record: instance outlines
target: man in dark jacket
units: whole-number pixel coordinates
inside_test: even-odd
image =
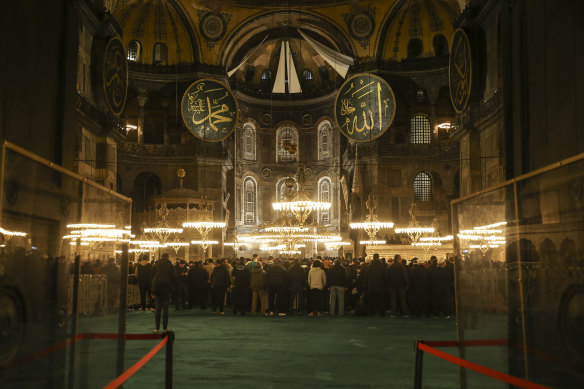
[[[201,309],[206,309],[208,300],[208,280],[209,276],[207,271],[203,267],[201,261],[197,261],[189,270],[189,283],[192,291],[191,296],[191,305],[197,304]]]
[[[266,272],[269,291],[269,303],[268,301],[270,315],[274,315],[275,311],[277,310],[280,316],[285,316],[284,308],[288,302],[283,302],[285,279],[285,271],[279,258],[273,264],[269,266]],[[277,309],[275,309],[274,305],[275,301],[277,304]]]
[[[239,311],[243,316],[248,307],[250,284],[251,273],[249,269],[245,264],[245,259],[241,258],[238,264],[232,271],[232,280],[233,286],[231,294],[233,305],[233,312],[235,315]]]
[[[186,307],[186,303],[190,298],[188,294],[188,278],[189,268],[187,265],[185,260],[179,260],[177,257],[176,262],[176,270],[178,278],[177,281],[177,288],[175,296],[175,302],[176,310],[180,310]]]
[[[218,306],[220,315],[224,315],[224,306],[225,296],[227,291],[231,284],[231,280],[230,278],[228,269],[223,264],[223,259],[218,259],[215,264],[211,277],[212,299],[212,313],[215,314]]]
[[[160,326],[161,313],[162,313],[163,329],[166,332],[168,324],[168,313],[170,296],[174,285],[176,285],[177,280],[177,276],[175,268],[168,258],[168,253],[163,253],[159,261],[153,266],[152,290],[155,295],[156,304],[155,319],[155,332],[159,332]]]
[[[345,292],[348,286],[348,280],[347,271],[341,264],[341,260],[337,258],[334,263],[334,266],[329,270],[327,278],[330,289],[331,302],[330,303],[330,314],[334,316],[335,308],[338,300],[338,310],[339,316],[344,316],[344,302]]]
[[[302,268],[298,259],[294,260],[292,267],[287,271],[290,288],[290,307],[291,313],[294,309],[294,304],[296,300],[297,314],[302,316],[305,306],[305,291],[307,284],[307,274],[304,268]]]
[[[384,316],[383,296],[387,289],[385,271],[385,267],[381,262],[379,258],[379,254],[376,252],[373,256],[373,260],[367,265],[364,276],[364,280],[367,290],[367,296],[368,314],[373,315],[377,312],[379,312],[380,316]]]
[[[391,317],[395,317],[397,310],[397,300],[399,297],[401,313],[404,318],[408,316],[407,312],[406,291],[409,285],[409,281],[406,268],[402,263],[401,255],[395,254],[393,263],[387,268],[386,276],[390,292],[391,310]]]
[[[416,258],[412,259],[413,268],[410,286],[411,304],[411,313],[416,316],[424,315],[422,316],[428,315],[429,299],[428,291],[429,283],[428,271],[423,264],[418,264]]]
[[[438,265],[436,256],[432,256],[430,260],[430,265],[428,269],[431,301],[431,308],[432,314],[436,317],[440,316],[442,313],[444,318],[450,318],[449,301],[449,288],[450,282],[449,275],[443,266]]]
[[[141,308],[144,313],[146,309],[146,299],[147,295],[151,307],[152,303],[151,293],[152,275],[152,265],[149,260],[148,256],[145,254],[140,255],[140,260],[136,268],[136,276],[138,281],[140,294],[141,304]],[[153,310],[152,306],[150,309]]]

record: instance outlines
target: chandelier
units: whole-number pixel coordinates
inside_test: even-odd
[[[377,244],[386,244],[385,240],[379,241],[375,239],[377,234],[381,229],[386,229],[391,228],[395,225],[391,222],[380,222],[377,218],[375,213],[375,209],[377,205],[376,201],[373,195],[369,195],[366,206],[369,212],[364,222],[360,223],[350,223],[350,229],[362,229],[367,233],[369,237],[369,241],[360,241],[361,244],[368,244],[372,245]]]
[[[407,235],[412,243],[417,243],[420,238],[422,234],[429,233],[435,233],[435,227],[420,227],[416,219],[415,214],[415,203],[412,203],[409,209],[410,219],[409,223],[407,228],[396,228],[395,232],[399,234],[407,234]]]
[[[195,228],[199,233],[202,239],[191,241],[191,244],[200,244],[205,252],[207,248],[210,245],[218,244],[218,241],[208,240],[209,233],[215,229],[221,229],[225,228],[226,224],[225,222],[217,222],[213,221],[214,204],[211,207],[205,195],[203,202],[197,210],[195,210],[195,216],[193,221],[185,222],[182,225],[183,228]]]
[[[148,234],[152,234],[157,237],[159,242],[163,244],[168,240],[171,234],[175,234],[175,241],[177,234],[181,234],[184,230],[181,228],[172,228],[168,225],[167,218],[169,214],[169,211],[167,207],[166,202],[163,201],[157,211],[157,223],[156,227],[148,227],[143,229],[144,233]]]
[[[329,210],[332,204],[328,202],[316,202],[309,199],[308,195],[304,189],[306,175],[304,166],[299,166],[295,178],[289,177],[285,182],[286,190],[284,194],[285,201],[271,203],[274,210],[286,213],[292,213],[300,225],[304,225],[310,214],[314,211],[320,211]],[[297,191],[293,190],[295,186],[297,186]]]
[[[506,244],[506,238],[502,235],[503,230],[495,228],[506,225],[506,222],[499,222],[493,224],[482,226],[473,227],[473,230],[461,230],[457,237],[462,240],[467,241],[470,243],[468,247],[471,249],[478,249],[484,254],[490,249],[498,248],[502,245]]]

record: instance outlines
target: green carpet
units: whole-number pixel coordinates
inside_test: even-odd
[[[174,355],[174,388],[315,388],[409,388],[413,387],[414,361],[414,339],[419,338],[430,340],[455,340],[455,319],[356,317],[306,317],[288,316],[284,317],[236,316],[227,311],[225,316],[213,316],[209,311],[195,310],[171,311],[168,327],[176,332]],[[453,388],[458,386],[458,368],[428,354],[424,360],[424,388]],[[150,362],[127,381],[123,388],[164,388],[164,350],[160,351]],[[92,345],[90,363],[90,387],[98,387],[109,378],[98,378],[96,371],[112,370],[115,363],[115,342],[92,340],[110,345]],[[154,327],[154,313],[128,312],[128,333],[150,333]],[[126,347],[126,369],[132,365],[155,345],[155,341],[128,341]],[[89,317],[80,327],[112,331],[113,320],[104,318],[101,325]]]

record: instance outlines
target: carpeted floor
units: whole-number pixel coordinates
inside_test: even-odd
[[[174,355],[174,388],[339,388],[413,388],[414,360],[414,339],[419,338],[430,340],[455,340],[455,319],[367,317],[306,317],[288,316],[284,317],[236,316],[229,312],[222,316],[196,310],[171,311],[169,328],[176,332]],[[424,388],[453,388],[458,386],[458,369],[454,366],[429,355],[424,359]],[[126,382],[123,388],[164,388],[164,351],[161,351],[142,369]],[[154,327],[153,312],[128,312],[128,333],[150,333]],[[153,347],[155,343],[150,341],[132,341],[126,345],[126,369]]]

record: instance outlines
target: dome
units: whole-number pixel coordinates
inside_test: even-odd
[[[267,40],[254,50],[253,55],[247,60],[245,65],[235,74],[236,81],[230,84],[243,91],[264,94],[271,94],[277,73],[282,41],[289,42],[290,50],[292,54],[294,65],[302,91],[298,96],[310,96],[323,95],[331,92],[340,81],[337,78],[337,74],[331,66],[327,65],[324,59],[302,38],[294,37],[285,38],[280,37],[273,39]],[[292,93],[291,97],[296,96]]]
[[[386,33],[383,48],[383,60],[399,61],[410,59],[447,56],[449,52],[449,44],[454,32],[454,22],[461,12],[457,0],[408,0],[398,9],[394,10],[388,21],[388,25],[384,31]]]
[[[128,57],[129,61],[145,64],[166,65],[172,65],[182,63],[195,63],[194,35],[190,26],[181,11],[174,8],[171,2],[163,0],[131,0],[115,10],[114,15],[122,30],[122,38]]]

